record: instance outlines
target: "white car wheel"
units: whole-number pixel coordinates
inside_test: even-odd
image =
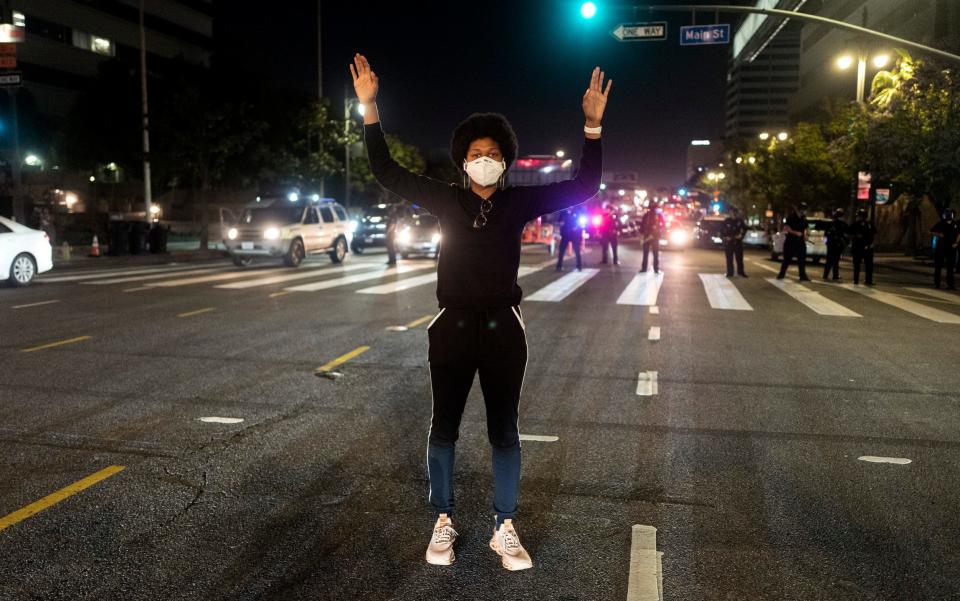
[[[12,284],[18,286],[24,286],[30,283],[36,275],[37,271],[36,265],[34,260],[29,254],[21,253],[14,260],[11,266],[9,279]]]

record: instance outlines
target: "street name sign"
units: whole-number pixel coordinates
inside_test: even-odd
[[[0,87],[13,87],[22,85],[22,73],[18,71],[1,73],[0,74]]]
[[[680,46],[695,45],[729,44],[730,40],[730,24],[715,24],[713,25],[704,25],[682,26],[680,29]]]
[[[647,23],[622,23],[609,33],[620,42],[649,41],[662,41],[666,39],[667,35],[667,22],[649,22]]]

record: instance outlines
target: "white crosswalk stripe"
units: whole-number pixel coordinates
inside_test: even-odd
[[[848,317],[861,317],[861,315],[818,293],[796,282],[771,278],[766,278],[765,280],[820,315]]]
[[[357,293],[368,294],[390,294],[436,282],[437,278],[437,272],[421,275],[397,281],[358,290]]]
[[[405,264],[394,267],[376,269],[371,272],[358,274],[307,284],[284,288],[284,290],[296,292],[312,292],[339,287],[392,275],[402,274],[425,269],[435,269],[436,266],[432,262],[424,264]]]
[[[190,275],[195,275],[220,271],[227,269],[234,269],[231,267],[223,266],[210,268],[172,272],[159,273],[161,274],[154,273],[147,275],[139,275],[116,278],[101,279],[88,281],[79,282],[83,285],[109,285],[113,284],[134,282],[158,280],[160,279]]]
[[[336,273],[340,273],[362,269],[372,269],[378,266],[373,263],[350,263],[323,267],[303,268],[294,273],[282,273],[278,275],[266,275],[262,277],[244,281],[215,285],[214,288],[225,289],[246,289],[270,285],[303,279],[316,278]]]
[[[391,294],[436,282],[438,273],[434,272],[397,281],[358,290],[357,293],[368,294]],[[552,259],[551,260],[528,266],[521,266],[518,270],[518,279],[545,268],[545,266],[554,264]]]
[[[583,269],[582,271],[576,272],[572,272],[554,281],[530,295],[525,300],[529,301],[558,302],[562,301],[592,278],[599,273],[599,269]]]
[[[663,279],[663,273],[655,274],[648,272],[644,272],[636,275],[624,290],[616,302],[617,304],[626,305],[636,305],[647,306],[656,305],[659,292]]]
[[[956,304],[960,304],[960,295],[955,292],[950,292],[942,290],[913,287],[908,287],[906,290],[935,298],[941,300],[951,302]]]
[[[938,309],[886,292],[867,287],[855,286],[851,284],[840,284],[839,287],[852,291],[877,301],[897,308],[912,314],[938,323],[951,324],[960,324],[960,315]]]
[[[183,278],[179,278],[157,282],[152,282],[145,285],[152,287],[177,287],[197,284],[236,279],[256,277],[259,272],[240,268],[234,270],[229,272]],[[266,273],[265,270],[260,273]]]
[[[699,276],[711,307],[715,309],[747,311],[753,311],[753,307],[749,304],[729,278],[722,274],[707,274],[701,273]]]
[[[177,272],[181,272],[196,268],[198,266],[182,265],[175,266],[163,266],[147,268],[125,269],[110,269],[95,273],[88,272],[78,275],[50,276],[41,276],[36,280],[40,282],[53,283],[94,280],[97,279],[112,278],[118,276],[127,276],[149,274],[167,273],[175,276]]]

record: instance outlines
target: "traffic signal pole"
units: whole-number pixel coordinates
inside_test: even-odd
[[[717,13],[745,13],[760,14],[828,25],[833,27],[850,31],[863,35],[881,39],[960,64],[960,55],[954,54],[915,42],[841,21],[811,14],[779,9],[770,9],[751,7],[719,5],[705,5],[668,6],[660,5],[653,5],[646,7],[649,11],[683,12],[700,11],[713,11]]]

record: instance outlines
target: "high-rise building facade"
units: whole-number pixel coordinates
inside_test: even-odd
[[[55,121],[65,118],[86,82],[97,73],[99,63],[116,57],[134,65],[139,64],[139,0],[11,0],[8,6],[12,19],[23,23],[26,30],[26,41],[17,45],[18,69],[22,71],[24,82],[22,93],[29,94],[38,111]],[[209,64],[212,47],[213,0],[146,0],[144,21],[150,68],[161,67],[165,60],[177,58],[196,64]]]

